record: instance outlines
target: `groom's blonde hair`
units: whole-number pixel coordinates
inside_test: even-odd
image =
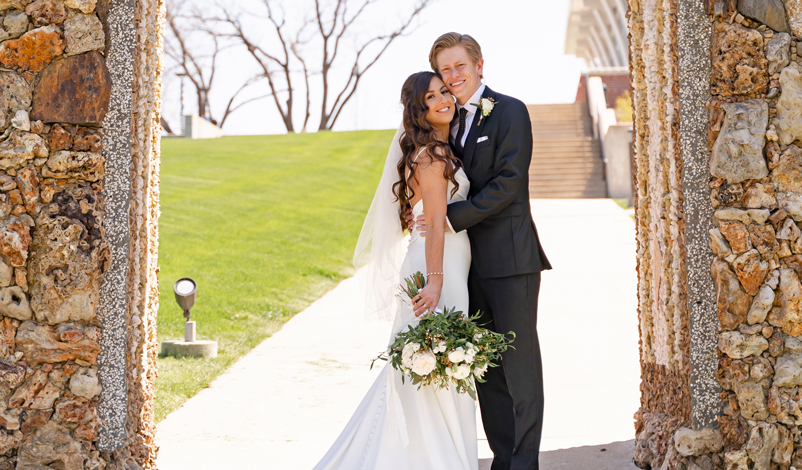
[[[457,46],[463,46],[471,60],[476,64],[483,58],[480,45],[474,38],[467,34],[462,34],[454,32],[449,32],[439,37],[434,43],[431,49],[429,57],[430,65],[435,73],[439,73],[437,61],[437,54],[443,50]]]

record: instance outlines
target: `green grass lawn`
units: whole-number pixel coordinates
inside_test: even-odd
[[[197,302],[191,317],[197,321],[198,338],[218,340],[219,356],[211,360],[159,358],[159,376],[156,382],[156,421],[160,420],[212,381],[232,363],[278,329],[281,325],[352,273],[351,259],[356,239],[379,178],[385,156],[394,131],[367,131],[276,136],[227,137],[211,140],[164,139],[162,143],[160,243],[159,256],[161,290],[158,323],[159,341],[182,339],[184,318],[174,299],[172,287],[177,278],[192,277],[198,284]]]

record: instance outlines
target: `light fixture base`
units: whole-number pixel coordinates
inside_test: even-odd
[[[218,345],[216,341],[198,340],[193,342],[179,341],[162,341],[161,356],[170,356],[178,358],[190,357],[195,358],[202,358],[209,359],[217,356]]]

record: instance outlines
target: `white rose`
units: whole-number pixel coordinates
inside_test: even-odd
[[[483,113],[488,113],[492,110],[494,105],[492,101],[486,98],[481,98],[480,103]]]
[[[411,343],[409,344],[412,348],[414,352],[415,351],[417,352],[421,347],[420,343]]]
[[[467,364],[471,364],[474,360],[475,354],[473,351],[469,351],[469,352],[465,354],[465,356],[464,360]]]
[[[464,364],[459,366],[458,366],[456,371],[454,372],[453,377],[458,380],[461,380],[467,378],[471,373],[471,367],[468,365]]]
[[[475,347],[472,343],[468,342],[467,342],[465,346],[469,351],[474,349]]]
[[[446,374],[448,377],[452,377],[455,371],[455,368],[449,367],[447,368],[446,369]]]
[[[474,336],[474,339],[477,341],[482,340],[480,339],[484,336],[480,333],[476,333]]]
[[[473,373],[476,377],[481,378],[486,371],[489,365],[485,364],[484,365],[480,367],[476,367],[473,369]]]
[[[455,350],[449,353],[448,355],[448,359],[453,363],[458,363],[463,361],[465,357],[465,353],[461,347],[460,347]]]
[[[441,353],[446,351],[447,347],[447,346],[446,342],[441,342],[438,344],[437,351],[435,352]]]
[[[434,370],[436,369],[436,357],[431,351],[425,351],[427,352],[417,353],[412,357],[412,371],[421,376],[426,376]]]

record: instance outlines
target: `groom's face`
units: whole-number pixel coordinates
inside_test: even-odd
[[[481,79],[483,67],[483,58],[474,64],[464,47],[459,45],[451,48],[444,49],[437,54],[436,58],[439,72],[449,90],[457,100],[459,104],[464,105],[481,85]]]

